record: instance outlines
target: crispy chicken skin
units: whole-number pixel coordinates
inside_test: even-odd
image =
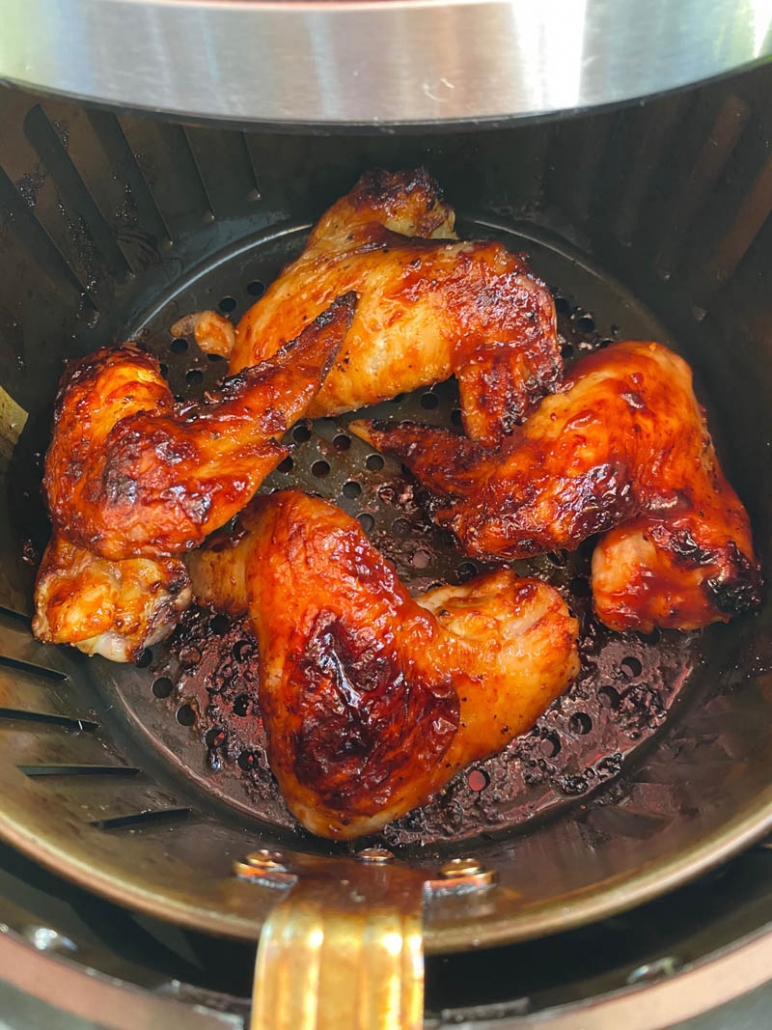
[[[544,399],[532,416],[493,452],[442,430],[410,424],[355,422],[349,428],[385,452],[396,454],[438,499],[434,518],[455,533],[467,553],[513,559],[562,548],[573,549],[588,536],[613,530],[600,544],[593,559],[593,594],[597,614],[610,628],[650,630],[654,625],[691,630],[715,621],[724,621],[759,602],[760,568],[754,555],[748,515],[720,469],[702,411],[694,395],[690,367],[669,349],[656,343],[625,342],[587,356],[576,364],[556,394]]]
[[[713,498],[706,498],[699,512],[693,508],[678,513],[672,518],[643,515],[603,535],[592,554],[592,592],[596,615],[611,629],[619,631],[630,629],[649,632],[655,627],[678,629],[697,629],[714,622],[725,622],[760,603],[760,569],[754,556],[748,520],[734,493],[717,470],[723,484]]]
[[[457,375],[460,387],[464,425],[469,437],[490,445],[524,417],[530,405],[554,387],[562,372],[553,299],[544,284],[530,272],[524,258],[493,242],[458,242],[453,231],[455,213],[441,201],[438,187],[424,170],[397,173],[369,172],[322,216],[299,259],[287,267],[236,328],[230,368],[233,373],[272,356],[288,340],[293,338],[338,295],[353,289],[361,297],[351,330],[323,386],[307,411],[312,418],[353,410]],[[225,354],[231,323],[207,311],[180,321],[173,332],[194,330],[201,348]]]
[[[499,751],[511,738],[527,730],[578,671],[577,626],[557,591],[540,581],[519,579],[509,569],[483,576],[459,587],[440,587],[412,600],[391,566],[371,545],[357,521],[327,502],[291,490],[256,499],[242,515],[234,538],[220,537],[186,560],[198,600],[234,615],[248,611],[260,646],[260,704],[268,734],[270,764],[290,809],[306,828],[323,837],[348,840],[374,831],[425,802],[463,766]]]
[[[36,611],[32,626],[34,634],[44,642],[72,644],[88,655],[99,655],[116,662],[134,661],[141,651],[165,638],[177,624],[180,615],[189,607],[192,597],[189,579],[183,562],[178,557],[156,561],[141,558],[115,562],[100,558],[55,534],[47,548],[38,574],[35,593]]]
[[[226,380],[219,391],[200,403],[176,404],[155,359],[131,345],[102,351],[70,365],[64,376],[56,404],[53,439],[47,455],[44,484],[55,532],[102,558],[118,561],[138,557],[161,559],[201,545],[206,536],[238,512],[288,451],[276,441],[305,410],[324,378],[351,323],[356,306],[355,294],[348,294],[336,300],[292,342],[256,368],[249,368]]]

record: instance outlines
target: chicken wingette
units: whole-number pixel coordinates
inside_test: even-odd
[[[34,631],[43,641],[67,643],[121,662],[133,659],[146,647],[168,635],[192,599],[185,567],[176,555],[201,544],[206,536],[236,514],[288,451],[276,440],[304,411],[323,380],[351,322],[356,303],[355,295],[343,296],[268,362],[226,380],[220,391],[201,403],[176,404],[155,359],[132,345],[103,350],[68,366],[56,403],[53,439],[47,455],[44,483],[54,531],[36,579]]]
[[[425,802],[465,765],[500,751],[514,736],[525,732],[578,672],[577,625],[557,590],[538,580],[517,578],[509,569],[481,576],[463,585],[438,587],[414,599],[353,518],[327,502],[291,490],[257,498],[239,518],[232,538],[221,536],[186,559],[198,600],[228,614],[249,616],[259,643],[260,703],[269,741],[269,760],[288,806],[304,827],[325,838],[350,839],[373,832]]]
[[[353,422],[349,428],[383,451],[397,455],[435,497],[434,519],[453,532],[468,555],[515,559],[560,549],[574,549],[587,537],[612,530],[598,545],[593,561],[593,598],[598,617],[611,628],[650,631],[654,625],[689,630],[729,618],[759,603],[760,569],[754,553],[748,515],[720,469],[703,413],[693,393],[691,369],[679,356],[658,343],[625,341],[586,356],[572,368],[556,394],[544,399],[527,421],[493,450],[442,430],[409,423]]]
[[[106,559],[162,558],[192,549],[244,507],[264,479],[289,452],[277,439],[303,414],[322,383],[350,325],[356,306],[355,295],[349,294],[337,300],[272,358],[226,379],[219,390],[201,402],[176,403],[155,359],[132,345],[103,350],[71,365],[65,374],[56,403],[53,438],[46,458],[44,486],[54,529],[72,542]]]
[[[135,661],[144,649],[156,644],[170,634],[193,599],[184,563],[179,558],[153,559],[137,558],[114,562],[99,557],[87,550],[72,544],[56,532],[48,545],[38,572],[35,590],[35,613],[32,626],[35,636],[48,643],[67,643],[90,655],[99,655],[116,662]]]
[[[458,242],[454,232],[454,212],[442,202],[438,186],[424,171],[368,173],[321,217],[300,257],[288,266],[241,320],[236,328],[212,311],[183,318],[173,329],[176,334],[193,331],[201,349],[229,357],[233,373],[270,357],[340,294],[353,289],[361,297],[352,327],[321,390],[308,407],[309,417],[329,416],[356,409],[456,376],[459,384],[464,425],[469,437],[491,445],[523,418],[532,403],[556,386],[562,371],[553,298],[544,284],[532,274],[523,255],[510,253],[500,242]]]

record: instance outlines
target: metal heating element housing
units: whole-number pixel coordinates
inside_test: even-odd
[[[518,565],[555,582],[582,619],[583,675],[526,737],[457,779],[434,803],[353,850],[309,838],[290,820],[267,769],[254,697],[254,644],[245,628],[194,611],[169,645],[148,652],[134,669],[35,643],[29,631],[31,584],[46,529],[38,482],[62,360],[132,336],[160,356],[173,391],[187,397],[215,384],[223,368],[168,331],[179,315],[208,306],[237,318],[302,246],[310,223],[367,168],[427,166],[458,212],[461,237],[495,238],[524,251],[555,293],[565,359],[625,336],[667,341],[691,361],[725,469],[750,511],[761,556],[769,550],[770,476],[769,268],[772,180],[767,103],[772,75],[764,69],[618,111],[469,133],[306,135],[183,124],[11,91],[0,92],[0,359],[3,493],[0,502],[0,830],[7,842],[0,878],[0,970],[21,988],[54,1002],[53,982],[72,1012],[117,1028],[147,1025],[238,1026],[247,1009],[252,945],[276,901],[281,875],[362,878],[358,848],[389,849],[397,858],[370,874],[430,883],[423,908],[428,1024],[528,1025],[549,1008],[554,1027],[575,1027],[591,999],[596,1026],[654,1027],[664,1004],[673,1021],[706,1008],[766,979],[769,853],[759,848],[727,861],[764,836],[772,821],[770,609],[694,636],[604,634],[588,614],[587,550]],[[294,484],[329,497],[355,515],[413,589],[466,578],[477,569],[426,522],[409,476],[347,433],[344,418],[295,426],[292,454],[262,489]],[[451,383],[382,405],[382,411],[456,426],[456,396]],[[469,854],[497,883],[484,891],[443,890],[443,872]],[[274,884],[233,877],[233,865],[259,850],[281,852]],[[140,1014],[114,1002],[125,988],[99,974],[78,988],[84,965],[142,987]],[[51,979],[37,977],[24,939],[53,961]],[[500,945],[484,956],[468,949]]]

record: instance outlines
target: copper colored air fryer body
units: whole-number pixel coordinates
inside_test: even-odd
[[[31,581],[47,531],[39,490],[40,459],[49,438],[51,405],[62,360],[131,337],[158,354],[175,394],[193,396],[216,383],[223,367],[168,331],[181,315],[209,306],[237,319],[303,245],[310,223],[367,168],[427,165],[458,212],[460,236],[492,238],[530,254],[534,268],[554,291],[566,361],[616,338],[659,339],[690,360],[725,469],[748,507],[762,557],[768,549],[769,504],[768,239],[772,193],[765,105],[772,79],[764,70],[614,112],[472,134],[304,136],[178,124],[9,91],[0,92],[0,341],[4,493],[0,501],[0,831],[8,843],[79,886],[135,913],[185,927],[200,958],[185,968],[184,981],[198,984],[220,969],[219,998],[184,992],[178,1008],[149,1008],[157,1024],[224,1009],[240,1020],[244,959],[265,921],[254,1026],[302,1026],[290,996],[277,994],[276,968],[312,997],[320,957],[334,997],[371,994],[374,1008],[402,992],[402,1010],[386,1027],[419,1023],[421,938],[428,958],[427,1019],[528,1025],[535,1010],[581,997],[564,985],[580,967],[597,995],[679,973],[684,983],[700,974],[700,960],[725,944],[741,941],[737,990],[764,981],[769,955],[748,938],[766,922],[764,871],[746,854],[741,876],[722,863],[765,834],[772,816],[769,609],[701,634],[611,635],[589,616],[587,549],[517,564],[557,584],[582,620],[582,676],[526,736],[462,775],[426,807],[351,849],[318,841],[296,830],[267,768],[259,712],[254,705],[254,642],[244,626],[194,610],[170,644],[147,652],[138,668],[120,667],[35,643],[28,624]],[[291,484],[329,497],[355,516],[413,590],[469,577],[476,569],[427,521],[410,477],[346,432],[346,417],[295,426],[292,455],[262,487],[264,492]],[[675,912],[672,939],[696,940],[682,889],[671,903],[652,899],[717,866],[727,869],[726,909],[714,910],[715,935],[703,944],[662,953],[663,913]],[[379,411],[457,427],[457,396],[452,382],[383,404]],[[609,974],[585,965],[588,942],[614,937],[614,916],[642,949]],[[642,1002],[621,995],[614,1010],[598,1004],[596,1026],[661,1027]],[[33,990],[22,944],[0,932],[0,975]],[[726,999],[707,973],[689,1003],[669,1003],[678,1019]],[[137,1026],[104,993],[87,1015],[113,1026]],[[532,980],[506,992],[510,965],[524,964]],[[354,954],[374,939],[383,945],[366,969]],[[551,1015],[554,1027],[583,1025],[568,1011]],[[0,921],[28,934],[30,916],[3,917]],[[481,962],[465,951],[505,944]]]

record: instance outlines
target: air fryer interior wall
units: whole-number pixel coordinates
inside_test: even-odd
[[[21,422],[16,405],[30,416],[7,472],[10,504],[1,516],[0,647],[0,784],[7,839],[99,892],[203,929],[254,938],[274,896],[230,878],[231,861],[245,851],[278,840],[298,853],[341,854],[325,845],[287,832],[274,832],[202,791],[154,742],[123,702],[120,677],[102,662],[34,644],[20,613],[29,613],[33,567],[22,559],[26,533],[18,494],[52,401],[63,359],[124,339],[128,329],[168,322],[207,298],[196,290],[197,272],[224,256],[244,270],[229,292],[243,306],[256,275],[241,241],[260,240],[278,272],[288,231],[309,223],[368,167],[428,166],[464,220],[501,225],[583,258],[587,291],[574,299],[592,313],[594,268],[621,282],[619,327],[655,317],[695,369],[726,471],[750,511],[762,557],[768,549],[770,490],[768,329],[772,316],[765,291],[772,186],[766,103],[772,76],[764,69],[745,76],[624,110],[536,126],[458,135],[309,137],[241,133],[96,111],[5,90],[0,97],[0,361],[11,421]],[[772,813],[768,695],[771,687],[768,605],[760,614],[708,631],[703,663],[653,743],[591,800],[500,839],[474,841],[474,853],[499,872],[502,887],[484,900],[453,900],[426,908],[427,949],[455,950],[468,944],[470,919],[487,944],[550,931],[634,904],[721,860],[765,831]],[[79,776],[72,770],[81,764],[123,766],[127,773]],[[19,766],[68,766],[68,775],[26,775]],[[448,849],[408,857],[429,871]],[[98,724],[85,733],[78,720]]]

